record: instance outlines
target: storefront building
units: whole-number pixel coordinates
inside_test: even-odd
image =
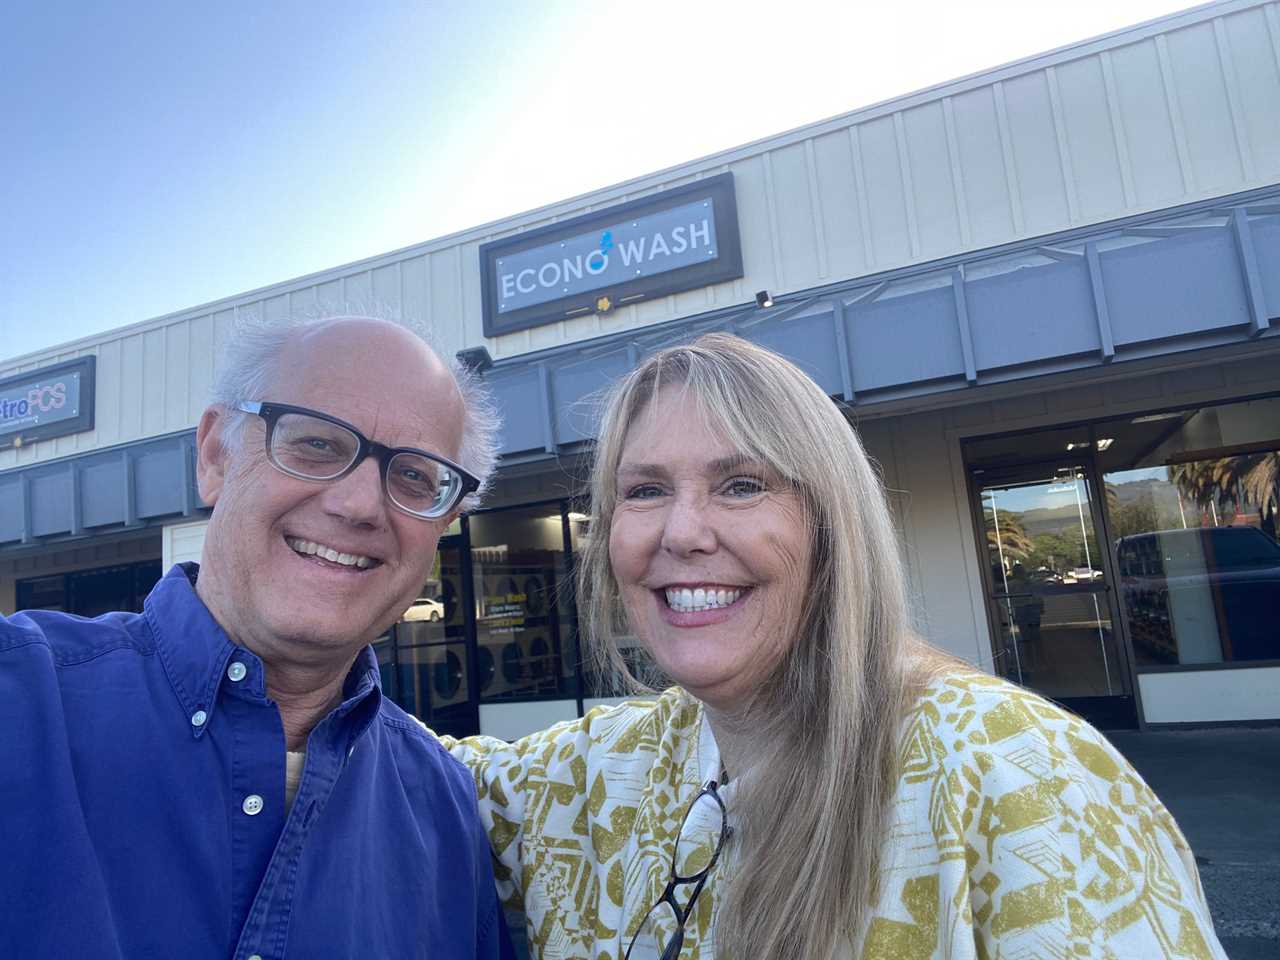
[[[883,471],[900,528],[918,627],[935,644],[1064,702],[1104,726],[1277,722],[1280,710],[1280,3],[1219,2],[904,97],[472,230],[20,358],[0,366],[0,611],[51,606],[87,614],[136,606],[164,567],[199,555],[207,515],[194,488],[194,426],[207,400],[215,355],[239,311],[277,317],[327,304],[378,303],[431,323],[443,348],[477,365],[505,413],[501,468],[491,502],[450,529],[420,598],[378,647],[387,691],[438,729],[513,736],[580,713],[608,695],[581,665],[571,570],[591,520],[583,486],[599,393],[651,351],[710,330],[730,330],[795,359],[842,405]]]

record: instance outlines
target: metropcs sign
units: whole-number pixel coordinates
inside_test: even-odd
[[[620,305],[738,278],[743,274],[732,174],[727,173],[480,247],[485,336],[493,336],[594,312],[605,313]]]
[[[73,361],[39,369],[0,380],[0,449],[48,438],[93,429],[95,357],[90,356]]]

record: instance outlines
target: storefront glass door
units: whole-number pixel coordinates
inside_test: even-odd
[[[403,709],[421,718],[438,733],[465,736],[480,731],[473,677],[472,646],[468,641],[468,612],[472,604],[467,573],[463,567],[469,556],[461,537],[445,537],[440,540],[436,563],[418,597],[394,627],[390,644],[379,645],[384,677],[393,674],[392,694]]]
[[[1080,458],[1008,468],[976,470],[974,483],[985,541],[988,601],[994,633],[996,671],[1061,703],[1106,729],[1137,725],[1129,667],[1117,622],[1106,541],[1099,534],[1102,526],[1092,459]]]

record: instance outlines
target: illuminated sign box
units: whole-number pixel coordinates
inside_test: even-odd
[[[72,434],[92,429],[94,424],[94,389],[95,357],[91,356],[22,373],[0,380],[0,450],[54,437]]]
[[[618,306],[743,277],[742,258],[732,173],[727,173],[481,246],[484,335],[490,337],[592,313],[606,313]]]

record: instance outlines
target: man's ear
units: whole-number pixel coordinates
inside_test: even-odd
[[[207,506],[214,507],[225,482],[230,458],[223,442],[224,431],[227,425],[228,411],[220,405],[212,405],[205,410],[198,424],[196,442],[197,458],[196,475],[199,494]]]

